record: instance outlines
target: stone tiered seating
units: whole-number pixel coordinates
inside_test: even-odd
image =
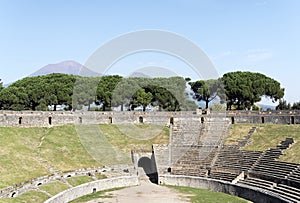
[[[177,120],[174,124],[172,133],[172,137],[171,146],[172,150],[171,157],[173,166],[172,167],[171,174],[181,175],[206,176],[208,171],[211,168],[212,162],[216,154],[218,148],[228,128],[228,124],[225,120],[221,119],[210,118],[210,120],[201,125],[201,120],[193,119]],[[192,138],[189,140],[190,136]]]
[[[199,145],[208,146],[220,146],[224,140],[227,130],[228,132],[229,125],[227,121],[223,120],[223,117],[214,117],[213,115],[209,117],[208,116],[208,121],[204,122],[203,127],[201,132],[201,136],[199,140]]]
[[[222,149],[218,152],[218,156],[216,162],[215,162],[213,167],[218,168],[222,168],[232,170],[236,170],[237,172],[238,173],[249,170],[253,164],[254,164],[261,154],[261,152],[249,151],[239,150],[237,146],[230,146],[226,145],[222,147]]]
[[[268,176],[280,179],[286,179],[289,174],[296,168],[299,166],[296,164],[291,163],[268,160],[264,159],[259,162],[259,164],[255,165],[253,169],[250,170],[250,173],[253,174],[259,174],[263,176]]]
[[[243,185],[252,186],[250,187],[259,188],[274,193],[292,202],[300,202],[300,190],[296,188],[291,187],[286,185],[281,184],[277,184],[274,182],[260,179],[256,178],[249,177],[244,180],[240,180],[238,183],[238,184]]]
[[[300,188],[300,165],[298,165],[298,167],[294,170],[292,172],[288,177],[287,179],[288,179],[289,186],[290,185],[294,187],[299,188]]]
[[[233,173],[222,171],[214,171],[212,170],[208,176],[210,178],[221,180],[232,182],[239,174],[238,174],[234,172]]]
[[[189,176],[206,177],[207,175],[207,170],[205,169],[197,168],[194,166],[174,166],[172,169],[171,173],[174,175],[185,175]]]
[[[208,147],[207,151],[202,151],[203,149],[205,150],[205,147],[199,146],[191,146],[183,156],[173,165],[172,170],[172,174],[177,175],[182,175],[203,176],[203,177],[207,175],[207,172],[211,165],[212,159],[214,158],[216,151],[216,149]]]
[[[245,146],[246,143],[248,143],[250,137],[256,129],[256,127],[253,127],[245,138],[238,140],[238,144],[236,145],[224,145],[218,150],[217,155],[212,167],[211,178],[219,179],[224,180],[231,181],[235,179],[242,171],[248,171],[261,155],[262,153],[263,152],[250,151],[240,150],[240,146],[241,147]],[[215,171],[219,171],[217,173],[213,172]]]
[[[184,146],[191,145],[197,145],[198,140],[200,135],[200,132],[202,128],[202,123],[201,125],[200,119],[190,118],[184,118],[186,119],[181,119],[175,120],[173,125],[172,128],[172,137],[171,144],[174,145],[186,145]]]
[[[276,148],[272,148],[264,152],[258,160],[249,171],[249,174],[252,176],[268,180],[271,180],[279,182],[283,180],[286,180],[289,175],[300,165],[286,162],[281,162],[274,160],[276,159],[281,155],[283,150],[287,149],[293,142],[293,139],[289,138],[285,139],[287,140],[281,142]]]
[[[241,150],[241,147],[245,146],[249,141],[250,137],[256,129],[256,127],[252,128],[244,139],[238,140],[238,145],[222,145],[223,138],[219,136],[226,131],[224,125],[221,121],[217,121],[214,125],[213,122],[204,124],[201,126],[198,145],[196,146],[189,146],[189,148],[186,152],[172,167],[172,174],[196,176],[201,176],[226,181],[233,182],[243,172],[247,175],[245,180],[239,180],[237,184],[258,188],[262,189],[280,196],[292,202],[300,202],[300,165],[298,164],[276,161],[285,149],[289,148],[294,141],[292,138],[288,138],[275,147],[263,152],[257,151],[249,151]],[[201,152],[209,150],[209,153],[203,153],[201,157]],[[210,143],[208,137],[213,137]],[[214,133],[222,133],[220,134],[214,135]]]

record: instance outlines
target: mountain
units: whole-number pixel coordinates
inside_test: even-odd
[[[148,75],[140,72],[135,72],[130,75],[128,76],[131,78],[137,77],[140,78],[150,78],[152,77]]]
[[[101,74],[93,71],[87,68],[79,63],[75,61],[65,61],[55,64],[49,64],[43,67],[37,71],[30,75],[31,76],[36,76],[45,75],[53,73],[61,73],[74,75],[89,76],[101,76]]]

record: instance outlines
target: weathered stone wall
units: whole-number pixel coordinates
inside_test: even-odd
[[[70,124],[124,124],[129,123],[162,124],[170,124],[171,120],[177,121],[186,118],[203,119],[204,122],[218,117],[227,118],[228,121],[232,123],[262,123],[285,124],[300,124],[300,111],[272,111],[268,112],[252,111],[231,111],[219,113],[213,111],[210,115],[200,114],[195,111],[181,112],[134,112],[130,111],[118,112],[81,112],[59,111],[55,112],[47,111],[0,111],[0,126],[31,127],[46,127]]]
[[[253,123],[278,124],[300,124],[300,111],[263,111],[265,112],[257,111],[229,111],[226,113],[226,117],[233,123]]]
[[[130,111],[122,112],[81,112],[59,111],[55,112],[45,111],[0,111],[0,126],[30,127],[39,126],[45,127],[62,125],[71,124],[115,124],[137,123],[154,124],[170,124],[170,117],[178,117],[182,118],[187,117],[197,117],[196,112],[128,112]]]
[[[155,155],[156,162],[158,173],[159,174],[166,174],[168,172],[167,169],[172,166],[170,158],[170,154],[169,145],[165,144],[166,145],[161,145],[155,144],[154,143],[153,148]]]
[[[105,190],[113,188],[124,187],[139,185],[139,181],[137,176],[125,176],[123,177],[113,178],[109,179],[105,179],[91,182],[74,187],[64,191],[52,197],[46,201],[44,202],[47,203],[57,203],[68,202],[80,197],[83,196],[90,194],[94,192]]]
[[[211,190],[225,193],[236,196],[258,203],[274,203],[291,202],[284,199],[273,193],[269,192],[256,188],[243,186],[234,184],[224,181],[198,177],[183,176],[161,175],[159,178],[159,183],[162,184],[178,186],[184,186],[198,188]]]

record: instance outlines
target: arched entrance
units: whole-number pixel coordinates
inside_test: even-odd
[[[138,167],[142,167],[144,171],[144,172],[149,179],[152,183],[158,184],[158,175],[155,160],[152,154],[151,160],[149,157],[141,157],[138,162]]]

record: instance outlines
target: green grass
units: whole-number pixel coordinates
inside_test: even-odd
[[[38,160],[41,158],[56,169],[64,172],[78,169],[103,165],[105,162],[97,162],[86,150],[82,144],[83,138],[78,136],[75,126],[69,125],[64,126],[47,128],[38,127],[26,128],[0,127],[0,189],[44,175],[51,174],[44,164]],[[106,142],[99,143],[91,141],[90,145],[105,150],[100,154],[100,158],[106,153],[105,160],[113,164],[112,158],[117,155],[126,161],[130,160],[130,150],[137,149],[151,150],[152,144],[167,144],[169,140],[169,128],[157,125],[152,125],[140,124],[138,125],[95,125],[95,129],[100,130],[102,138]],[[287,137],[293,137],[296,142],[290,149],[286,150],[278,160],[299,163],[300,165],[300,125],[239,124],[235,124],[227,137],[226,144],[237,144],[236,140],[245,137],[253,126],[257,126],[260,128],[251,136],[251,143],[244,148],[247,150],[262,151],[274,147]],[[1,202],[42,202],[50,197],[42,193],[32,191],[15,198],[1,199]],[[52,194],[55,194],[68,188],[65,184],[58,182],[40,186],[40,188]],[[68,178],[69,183],[75,186],[94,180],[90,177],[86,176]],[[187,189],[181,188],[193,194],[199,189]],[[104,175],[96,174],[97,179],[107,178]],[[87,129],[91,126],[87,126],[86,132],[93,132],[94,129]],[[194,202],[201,202],[196,198]],[[213,203],[219,200],[214,198]],[[207,196],[215,196],[214,193]],[[105,194],[100,192],[100,196]]]
[[[283,161],[296,163],[300,164],[300,157],[299,153],[300,149],[300,125],[290,125],[278,124],[274,125],[270,124],[234,124],[231,129],[224,144],[237,144],[237,139],[241,139],[246,136],[251,128],[255,126],[259,127],[253,134],[250,139],[250,143],[244,147],[244,150],[255,151],[264,151],[270,148],[275,147],[282,141],[289,137],[293,138],[295,142],[290,148],[284,151],[282,156],[280,156],[278,160]]]
[[[242,139],[247,136],[247,135],[251,128],[255,126],[256,125],[250,124],[233,124],[235,125],[231,125],[231,129],[228,134],[225,143],[225,145],[237,145],[238,143],[237,139]]]
[[[83,196],[72,201],[69,203],[81,203],[96,199],[101,198],[111,198],[114,196],[110,195],[108,195],[105,193],[116,190],[124,189],[124,187],[118,187],[120,188],[116,188],[100,191],[94,193],[88,194],[90,195]]]
[[[35,191],[32,191],[25,193],[17,197],[13,198],[5,198],[1,199],[1,203],[33,203],[31,202],[38,203],[42,203],[48,199],[50,198],[50,197],[43,193]]]
[[[111,165],[132,164],[131,155],[130,151],[133,149],[142,149],[147,151],[151,151],[152,144],[163,144],[168,143],[169,129],[166,127],[159,125],[133,125],[129,124],[119,125],[106,125],[81,125],[77,126],[77,131],[83,144],[90,154],[93,154],[93,156],[96,160],[104,165]]]
[[[63,171],[70,171],[75,170],[80,168],[84,168],[96,166],[101,166],[101,164],[94,160],[82,145],[82,144],[77,134],[75,127],[71,125],[62,126],[51,128],[43,141],[43,143],[40,148],[40,153],[41,157],[48,161],[54,168]]]
[[[47,192],[52,195],[55,195],[63,191],[68,189],[70,187],[64,183],[60,182],[53,182],[51,183],[50,183],[39,186],[39,190],[40,189]]]
[[[264,125],[260,125],[259,129],[253,134],[251,138],[252,142],[247,146],[245,148],[246,150],[263,151],[268,149],[272,147],[276,147],[280,142],[284,140],[288,137],[294,138],[295,143],[288,149],[284,151],[284,154],[278,159],[281,161],[285,161],[289,162],[298,163],[300,164],[300,157],[299,153],[300,149],[300,125],[271,125],[268,124]]]
[[[50,128],[44,127],[21,128],[15,127],[0,127],[0,189],[33,179],[34,178],[51,174],[46,164],[50,165],[55,169],[63,172],[72,171],[80,168],[99,167],[105,165],[112,165],[120,162],[113,162],[115,157],[120,157],[130,163],[130,150],[133,148],[144,148],[151,149],[151,144],[162,144],[168,142],[168,128],[161,126],[137,125],[120,126],[114,125],[95,125],[101,132],[105,143],[98,143],[91,139],[91,146],[94,145],[96,149],[102,149],[101,153],[95,154],[99,156],[97,161],[87,152],[86,147],[82,145],[83,138],[79,136],[76,127],[72,125],[67,125]],[[136,136],[135,132],[136,128],[143,130],[136,132],[155,137],[149,140],[137,140],[129,136]],[[87,128],[91,127],[88,124]]]
[[[107,176],[103,174],[97,173],[96,172],[95,177],[99,180],[108,178],[107,177]]]
[[[63,171],[68,171],[86,167],[101,166],[101,164],[95,161],[86,151],[82,146],[74,127],[69,125],[70,126],[65,126],[49,128],[14,128],[4,127],[0,128],[0,188],[2,188],[32,179],[41,176],[50,174],[50,172],[44,163],[38,160],[41,158],[58,170]]]
[[[233,196],[223,193],[207,190],[189,187],[175,186],[171,186],[167,185],[167,187],[180,191],[180,192],[188,195],[188,197],[192,203],[215,203],[219,202],[226,203],[246,203],[250,201],[248,201],[238,197]]]
[[[127,153],[136,148],[140,148],[151,151],[152,144],[167,144],[169,141],[169,128],[161,125],[149,125],[145,124],[131,125],[126,125],[100,125],[100,129],[104,134],[106,138],[112,145],[117,147],[121,152]]]
[[[31,179],[37,177],[49,174],[51,173],[37,160],[38,152],[38,147],[42,135],[46,134],[48,129],[42,128],[7,128],[1,127],[0,132],[0,188],[2,188]]]
[[[92,177],[88,176],[75,176],[77,177],[73,177],[67,178],[68,183],[72,185],[72,186],[76,186],[89,182],[94,181],[94,179]]]

